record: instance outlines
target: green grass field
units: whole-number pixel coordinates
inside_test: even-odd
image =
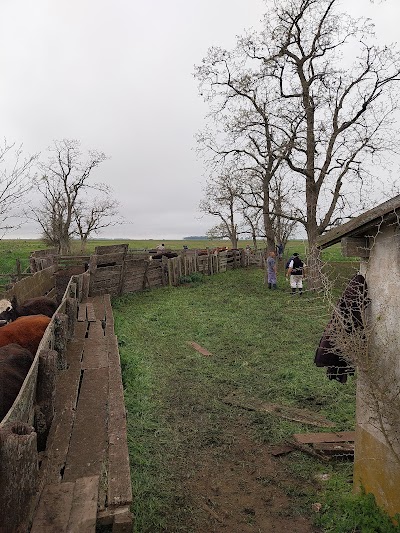
[[[134,495],[135,531],[139,533],[191,531],[197,515],[181,477],[191,457],[200,451],[216,455],[218,461],[225,461],[235,440],[226,441],[226,433],[235,439],[231,425],[239,415],[221,400],[235,390],[255,400],[308,409],[335,422],[337,430],[354,429],[355,392],[354,379],[344,386],[326,379],[324,370],[313,367],[313,354],[329,314],[327,302],[311,294],[295,299],[291,298],[281,272],[278,292],[268,291],[262,284],[263,272],[256,268],[226,272],[187,286],[146,291],[118,298],[113,302],[122,363],[128,416],[128,437],[131,460]],[[346,462],[323,463],[299,451],[277,459],[278,466],[291,481],[262,477],[261,486],[276,486],[291,498],[291,506],[284,512],[295,521],[299,515],[312,519],[321,531],[335,533],[390,533],[398,530],[376,507],[370,497],[352,496],[351,489],[352,463]],[[284,443],[294,432],[316,430],[272,415],[255,411],[242,414],[251,439],[260,448]],[[15,260],[20,259],[24,269],[31,251],[44,248],[38,240],[1,240],[0,245],[0,272],[5,273],[15,270]],[[323,258],[333,264],[336,276],[349,277],[353,265],[343,263],[339,245],[324,252]],[[88,243],[88,254],[97,246],[128,242],[131,249],[150,249],[160,241],[93,240]],[[165,241],[166,246],[178,250],[186,243],[190,248],[223,245],[217,241]],[[188,340],[195,341],[213,353],[213,358],[203,358],[186,344]],[[285,252],[285,257],[296,251],[305,256],[304,242],[291,241]],[[321,511],[316,514],[311,512],[311,503],[321,502]],[[74,243],[74,252],[79,253],[79,243]],[[317,481],[322,473],[327,481]]]
[[[336,431],[355,429],[355,383],[353,378],[345,385],[326,379],[324,370],[313,365],[314,352],[329,315],[327,304],[314,294],[292,298],[281,273],[278,291],[268,291],[262,283],[263,271],[255,268],[232,271],[211,277],[189,287],[167,288],[124,296],[113,301],[122,362],[128,414],[128,432],[134,492],[134,510],[137,532],[180,531],[204,531],[197,523],[191,494],[180,474],[186,469],[190,472],[191,457],[205,450],[206,457],[220,452],[219,462],[225,461],[230,448],[226,443],[226,435],[236,424],[237,411],[223,402],[224,397],[235,391],[254,400],[307,409],[334,421]],[[376,507],[371,498],[351,495],[352,463],[345,461],[322,462],[305,454],[297,452],[277,459],[286,479],[263,478],[260,483],[283,488],[291,499],[290,509],[285,511],[293,522],[300,515],[312,520],[324,532],[390,532],[399,530]],[[280,417],[255,411],[246,413],[249,435],[262,447],[284,444],[294,433],[324,430],[289,421]],[[214,357],[204,358],[188,346],[188,340],[196,342],[211,352]],[[321,502],[321,512],[312,513],[312,502]],[[323,473],[327,481],[317,481]],[[368,528],[370,522],[376,529]]]

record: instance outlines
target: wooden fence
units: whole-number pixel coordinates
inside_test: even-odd
[[[197,272],[207,275],[217,274],[235,268],[241,268],[253,265],[263,266],[263,252],[259,251],[251,254],[243,250],[231,250],[218,252],[190,250],[180,252],[177,257],[171,258],[154,259],[149,252],[142,252],[128,251],[128,244],[101,246],[96,248],[93,256],[59,256],[50,250],[33,252],[30,258],[31,272],[38,272],[50,265],[55,266],[58,272],[80,266],[84,270],[89,269],[90,275],[90,295],[96,295],[108,293],[112,295],[119,295],[139,291],[144,289],[164,286],[168,285],[175,286],[179,285],[183,276],[188,276]]]
[[[253,264],[261,266],[263,260],[262,251],[255,254],[248,254],[243,250],[234,250],[212,253],[205,253],[201,254],[196,251],[183,252],[172,258],[164,256],[160,259],[153,259],[150,254],[139,254],[128,252],[127,245],[117,245],[113,247],[102,247],[96,248],[95,254],[91,256],[89,265],[90,275],[90,295],[109,293],[114,296],[167,285],[176,286],[180,284],[183,277],[199,272],[205,275],[217,274],[235,268],[242,268]]]
[[[65,356],[67,342],[73,335],[78,303],[89,292],[89,272],[75,278],[71,278],[62,301],[51,321],[40,343],[33,362],[13,406],[0,423],[0,478],[1,482],[0,501],[0,531],[22,531],[26,531],[37,503],[38,497],[45,482],[44,476],[40,474],[40,449],[44,452],[54,413],[55,390],[57,371],[66,367]],[[13,293],[23,301],[25,297],[36,296],[44,288],[49,288],[55,267],[50,266],[31,277],[16,284],[13,288]]]

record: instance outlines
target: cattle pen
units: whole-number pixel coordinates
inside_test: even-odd
[[[111,297],[155,287],[179,285],[183,277],[196,273],[210,275],[255,264],[262,265],[262,252],[250,256],[241,250],[224,251],[186,252],[169,259],[153,260],[149,253],[129,253],[127,245],[97,247],[93,255],[68,258],[59,256],[52,250],[33,252],[30,258],[31,275],[18,282],[2,296],[9,298],[14,296],[21,302],[36,296],[49,296],[55,298],[59,305],[42,339],[30,370],[12,407],[0,424],[0,532],[21,531],[41,532],[94,531],[99,526],[109,526],[114,533],[132,531],[130,507],[132,496],[126,428],[126,419],[118,344],[114,331]]]

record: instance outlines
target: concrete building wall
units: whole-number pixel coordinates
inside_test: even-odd
[[[400,373],[400,231],[396,224],[381,227],[377,235],[370,239],[371,247],[369,261],[361,263],[361,271],[366,277],[371,303],[368,313],[367,335],[368,339],[367,348],[362,357],[363,362],[358,369],[356,424],[356,448],[354,478],[356,488],[363,487],[374,494],[378,503],[392,515],[400,512]]]

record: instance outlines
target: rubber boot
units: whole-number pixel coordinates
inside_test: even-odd
[[[292,295],[294,295],[296,292],[296,288],[292,288],[291,291],[292,291]]]
[[[276,284],[272,284],[272,289],[276,290],[277,289],[277,285]]]
[[[268,288],[271,289],[271,283],[268,283]]]

